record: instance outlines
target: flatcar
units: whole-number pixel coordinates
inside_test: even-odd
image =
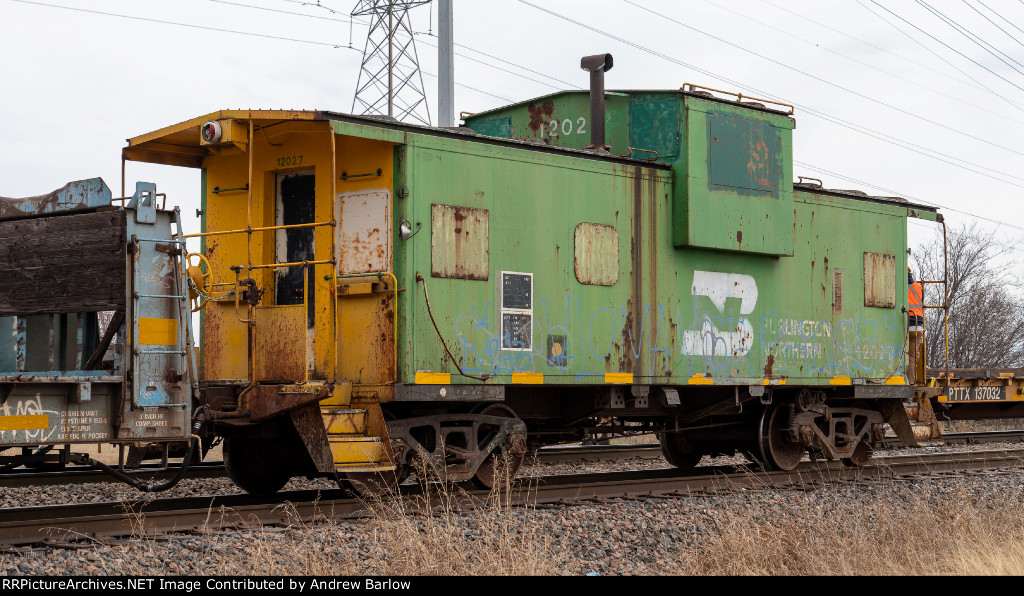
[[[670,464],[691,468],[706,454],[744,452],[771,469],[792,470],[806,453],[862,465],[889,428],[910,444],[916,440],[905,402],[921,413],[939,406],[945,384],[929,384],[907,330],[907,219],[942,220],[934,207],[793,181],[792,106],[704,89],[604,91],[611,55],[584,58],[594,83],[592,91],[568,91],[465,117],[464,127],[445,129],[319,110],[230,110],[214,112],[128,139],[122,160],[200,169],[201,232],[189,236],[154,184],[138,183],[133,196],[117,199],[101,179],[71,183],[47,196],[0,200],[0,445],[0,466],[55,459],[96,463],[70,451],[78,443],[115,443],[123,449],[117,473],[152,458],[196,460],[220,440],[230,478],[251,493],[274,493],[295,476],[329,476],[363,494],[377,494],[399,483],[413,464],[428,466],[448,480],[504,485],[530,449],[592,437],[656,432]],[[1020,384],[1007,379],[1001,403],[1019,400]]]

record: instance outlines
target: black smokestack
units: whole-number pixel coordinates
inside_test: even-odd
[[[613,58],[611,54],[600,54],[581,58],[581,68],[590,72],[590,111],[591,143],[587,148],[609,152],[610,148],[605,143],[605,96],[604,73],[613,67]]]

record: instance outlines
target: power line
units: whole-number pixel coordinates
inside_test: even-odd
[[[1024,43],[1019,40],[1000,26],[986,15],[965,0],[961,1],[966,5],[985,19],[1019,45],[1024,47]],[[991,11],[993,10],[979,0],[979,3],[987,9]],[[1001,18],[1006,19],[994,11],[992,12]]]
[[[919,120],[1006,151],[1020,155],[1024,158],[1024,153],[998,144],[969,133],[935,121],[915,113],[887,103],[867,95],[832,82],[784,63],[701,30],[646,7],[637,4],[631,0],[622,0],[627,3],[655,15],[730,46],[775,64],[866,100]],[[558,17],[578,23],[557,13],[530,3],[526,0],[518,0],[523,3]]]
[[[858,42],[876,50],[893,56],[920,68],[923,68],[933,73],[964,84],[968,84],[968,81],[953,76],[941,70],[936,69],[926,64],[913,60],[902,55],[854,36],[826,24],[810,18],[804,15],[786,8],[769,0],[760,0],[763,2],[777,9],[785,12],[823,28]]]
[[[916,197],[894,190],[883,187],[828,170],[819,166],[796,160],[794,160],[794,164],[805,167],[817,172],[822,172],[831,176],[869,188],[876,189],[894,196],[905,198],[920,204],[931,206],[968,216],[977,219],[1013,228],[1024,232],[1024,227],[1012,224],[1005,221],[998,220],[978,215],[965,211]]]
[[[241,31],[210,27],[142,17],[50,4],[28,0],[12,0],[17,2],[48,7],[129,19],[208,30],[219,32],[296,42],[337,48],[350,49],[335,44],[268,35]],[[892,194],[901,195],[923,204],[929,204],[978,219],[1008,226],[1017,229],[1024,230],[1024,228],[935,203],[911,197],[907,195],[839,174],[804,162],[795,161],[793,163],[871,188],[875,188]],[[682,62],[672,58],[658,53],[623,39],[615,38],[622,42],[677,63]],[[458,86],[510,103],[512,100],[463,84]],[[732,84],[739,85],[738,83],[724,79],[713,73],[682,63],[686,66],[719,80],[723,80]],[[858,132],[877,132],[863,127],[853,128],[855,125],[842,124]],[[423,70],[424,75],[435,77],[437,75]],[[819,117],[828,118],[834,118],[822,113]],[[601,32],[588,26],[580,24],[586,28]],[[844,123],[839,119],[835,118],[836,123]],[[296,2],[297,3],[312,5],[309,3]],[[999,180],[1005,183],[1012,184],[1004,180]],[[809,108],[800,108],[809,111]]]
[[[988,10],[1016,29],[1022,33],[1024,33],[1024,31],[1010,20],[1005,18],[1002,14],[994,10],[988,6],[982,1],[978,0],[978,2]]]
[[[146,17],[142,17],[74,7],[46,3],[29,0],[10,0],[15,2],[46,7],[121,18],[146,22],[186,27],[195,29],[270,39],[337,48],[350,49],[336,44],[279,36],[241,31],[165,20]]]
[[[1023,88],[974,60],[925,31],[877,2],[876,0],[868,0],[877,6],[930,38],[940,44],[993,75],[1021,91],[1024,91]]]
[[[986,84],[972,76],[920,41],[890,21],[863,2],[863,0],[856,0],[857,3],[866,11],[932,55],[939,60],[965,76],[981,88],[984,89],[1018,110],[1024,111],[1022,107],[1008,98],[1000,94]]]
[[[1020,66],[1024,66],[979,37],[965,27],[955,22],[940,11],[934,8],[922,0],[917,0],[917,3],[922,6],[945,23],[979,47],[1008,66],[1019,74],[1024,74],[1017,68],[1002,58],[1003,55]]]
[[[297,16],[344,23],[355,24],[368,27],[370,23],[357,19],[340,19],[297,12],[261,7],[222,0],[208,0],[213,2],[236,6],[242,8],[254,9]],[[500,71],[510,75],[518,77],[555,89],[561,89],[546,81],[540,80],[500,67],[461,53],[456,53],[459,57]],[[508,61],[479,50],[457,43],[456,46],[478,53],[487,57],[538,75],[545,76],[544,74],[528,68]],[[303,2],[299,0],[283,0],[306,6],[319,6],[308,2]],[[579,87],[558,79],[549,77],[554,81],[579,88]],[[419,35],[426,35],[432,37],[437,37],[430,33],[415,32]],[[424,42],[429,47],[437,48],[436,44]],[[323,5],[318,5],[322,8],[336,12]]]
[[[257,6],[248,4],[243,4],[226,0],[208,0],[212,2],[251,9],[310,18],[351,24],[356,22],[362,25],[367,25],[367,23],[350,18],[346,19],[341,19],[304,13],[283,10]],[[301,4],[305,5],[310,4],[302,1]]]
[[[723,6],[711,0],[702,0],[706,3],[745,19],[755,22],[761,27],[770,29],[809,45],[842,58],[892,77],[941,96],[991,114],[1008,120],[1017,124],[1024,124],[1024,121],[1018,120],[991,110],[985,107],[974,104],[960,97],[924,85],[907,78],[844,54],[837,51],[776,27],[767,24],[756,18]]]
[[[740,87],[745,87],[770,98],[776,97],[772,94],[729,79],[720,75],[651,49],[637,43],[612,34],[555,12],[532,4],[524,0],[520,2],[584,28],[673,63],[689,68],[712,78]],[[841,119],[799,104],[794,104],[811,115],[881,140],[892,139],[889,143],[922,155],[969,170],[963,166],[936,157],[931,154],[938,154],[951,159],[957,159],[885,134]],[[969,164],[982,169],[985,169],[1003,176],[1014,178],[1015,176],[976,164]],[[996,177],[998,181],[1014,186],[1018,185]],[[988,143],[1014,153],[1019,152],[990,143]],[[908,146],[917,147],[921,150],[908,149]],[[668,17],[655,13],[669,20]]]
[[[140,21],[212,31],[217,32],[300,43],[355,51],[359,51],[358,49],[338,44],[278,36],[235,30],[211,27],[158,19],[93,10],[46,3],[30,0],[9,0],[16,2],[58,9],[68,10]],[[455,83],[460,87],[507,102],[512,100],[460,83]],[[423,74],[436,78],[436,74],[423,70]],[[295,2],[303,4],[312,4],[310,3]]]

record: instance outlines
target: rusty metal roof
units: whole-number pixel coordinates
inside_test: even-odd
[[[251,119],[269,122],[266,126],[277,122],[301,120],[312,121],[336,120],[370,125],[387,129],[433,135],[466,138],[488,144],[513,145],[528,149],[610,161],[625,162],[661,169],[670,169],[668,165],[647,160],[611,155],[597,151],[558,147],[530,140],[509,139],[480,135],[465,128],[456,129],[432,127],[406,123],[380,116],[361,116],[321,110],[222,110],[188,120],[128,139],[128,146],[122,150],[122,158],[129,160],[197,168],[202,167],[202,161],[211,151],[201,144],[201,128],[204,123],[215,120],[236,119]]]

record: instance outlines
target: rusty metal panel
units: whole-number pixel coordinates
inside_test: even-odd
[[[619,240],[618,233],[614,226],[590,223],[580,223],[575,230],[575,256],[574,267],[577,280],[581,283],[591,285],[611,286],[617,282],[619,275]]]
[[[308,368],[307,329],[306,305],[297,305],[256,308],[254,312],[255,321],[254,338],[255,380],[264,382],[275,381],[294,381],[304,379]]]
[[[311,406],[290,411],[290,417],[297,432],[301,438],[308,452],[318,471],[322,473],[332,473],[335,469],[331,450],[328,442],[329,440],[319,408]]]
[[[339,273],[344,274],[391,271],[391,240],[392,236],[391,195],[386,189],[377,191],[345,193],[338,196],[339,213],[337,219],[340,223],[338,249]]]
[[[475,208],[433,204],[431,208],[431,254],[432,276],[436,277],[481,280],[487,280],[489,267],[489,247],[488,210]]]
[[[111,206],[111,191],[100,177],[68,183],[63,187],[45,195],[25,198],[12,198],[0,197],[0,220],[50,214],[59,214]]]
[[[357,409],[321,408],[321,413],[329,435],[361,435],[367,431],[366,409]]]
[[[4,386],[0,383],[0,394],[8,393],[0,407],[0,447],[19,445],[35,445],[59,442],[77,443],[113,440],[115,436],[111,414],[112,401],[120,394],[119,382],[90,383],[83,377],[82,382],[89,385],[88,400],[75,403],[79,385],[73,382],[61,383],[40,382],[18,383]]]
[[[256,385],[247,396],[247,401],[251,421],[258,422],[270,419],[287,412],[315,404],[328,396],[329,386],[321,384],[310,384],[294,387],[271,385]]]
[[[895,308],[895,260],[895,255],[865,252],[864,257],[864,305],[868,307]]]
[[[330,437],[329,442],[334,464],[339,466],[347,464],[369,464],[373,467],[380,466],[385,468],[390,466],[390,456],[385,450],[380,439],[375,437]]]
[[[708,158],[709,190],[731,190],[741,195],[768,195],[777,197],[782,183],[782,141],[780,132],[768,123],[756,121],[739,114],[708,113]]]
[[[681,126],[679,122],[680,103],[678,99],[670,95],[659,94],[651,96],[634,96],[629,106],[629,128],[630,148],[637,149],[632,156],[644,159],[655,157],[664,158],[677,156],[679,152]]]
[[[363,294],[351,294],[341,293],[338,298],[338,323],[341,339],[339,362],[341,377],[352,381],[358,385],[369,385],[390,384],[393,380],[395,360],[394,337],[394,313],[395,305],[393,295],[389,293],[375,292]],[[372,284],[380,288],[384,284]]]

